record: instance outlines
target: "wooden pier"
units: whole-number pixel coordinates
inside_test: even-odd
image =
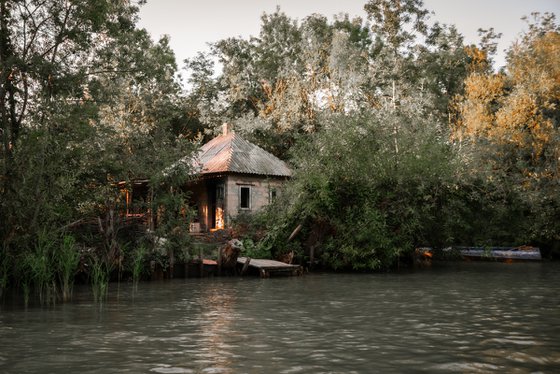
[[[242,275],[247,272],[249,268],[256,269],[262,278],[267,278],[272,275],[276,275],[280,274],[285,275],[303,275],[303,268],[299,265],[293,265],[285,263],[279,261],[262,259],[253,259],[245,257],[239,257],[237,260],[238,266],[242,267],[241,273]]]

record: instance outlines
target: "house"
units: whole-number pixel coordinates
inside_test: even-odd
[[[221,134],[204,145],[198,155],[195,165],[199,173],[199,178],[189,184],[187,188],[191,193],[191,197],[194,207],[197,211],[197,217],[191,227],[191,231],[196,232],[222,229],[234,218],[242,212],[250,213],[256,211],[270,203],[276,196],[278,188],[293,174],[287,164],[273,155],[259,147],[247,141],[233,131],[225,123]]]

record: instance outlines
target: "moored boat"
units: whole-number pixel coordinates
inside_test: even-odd
[[[538,247],[526,246],[521,246],[519,247],[454,247],[452,248],[458,250],[463,258],[471,259],[492,260],[504,260],[506,261],[511,260],[538,261],[542,260],[542,256]]]

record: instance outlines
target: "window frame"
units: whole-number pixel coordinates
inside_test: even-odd
[[[269,187],[269,204],[271,204],[276,200],[278,196],[278,192],[276,187]]]
[[[239,209],[242,210],[251,210],[252,206],[252,189],[250,185],[240,185],[239,188]],[[243,189],[248,190],[247,201],[247,206],[243,206]]]

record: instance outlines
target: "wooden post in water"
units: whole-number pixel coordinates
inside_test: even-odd
[[[199,277],[203,278],[203,270],[204,266],[203,259],[203,253],[202,246],[199,246]]]
[[[243,276],[246,272],[248,270],[249,264],[251,260],[251,258],[247,257],[246,261],[245,262],[241,271],[241,275]]]
[[[309,269],[311,270],[313,269],[314,261],[314,257],[315,245],[312,245],[310,248],[310,260]]]
[[[221,245],[220,245],[218,249],[218,258],[217,262],[218,270],[218,275],[222,276],[222,271],[223,253],[223,249]]]

